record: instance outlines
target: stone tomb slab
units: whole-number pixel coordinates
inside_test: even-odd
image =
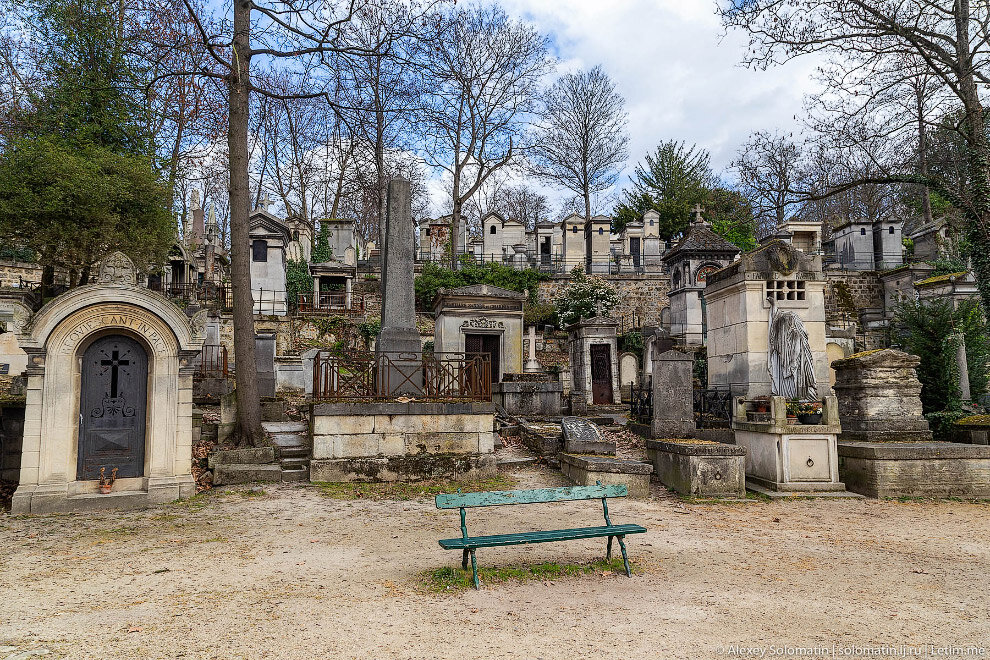
[[[621,459],[610,456],[584,455],[561,453],[559,456],[561,472],[577,485],[594,485],[599,482],[605,485],[627,485],[629,497],[642,499],[649,497],[650,487],[650,477],[654,470],[653,466],[648,463],[627,459]]]
[[[647,440],[646,445],[648,455],[658,478],[664,485],[682,494],[704,497],[745,497],[745,449],[739,446],[700,440]]]
[[[598,427],[589,421],[578,417],[563,417],[562,426],[564,442],[564,451],[568,453],[605,454],[614,456],[616,452],[616,446],[614,442],[605,441]]]
[[[840,441],[837,446],[839,459],[839,472],[848,489],[870,497],[894,497],[907,496],[930,497],[990,497],[990,446],[940,442],[849,442]]]

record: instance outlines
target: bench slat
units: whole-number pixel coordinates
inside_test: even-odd
[[[464,549],[515,545],[623,535],[642,533],[648,531],[643,526],[632,524],[540,531],[462,538],[444,539],[439,541],[440,546],[445,549]]]
[[[627,497],[627,487],[623,485],[581,486],[544,489],[501,491],[440,494],[435,499],[437,509],[447,509],[554,502],[623,497]]]

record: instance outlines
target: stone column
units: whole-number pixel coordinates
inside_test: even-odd
[[[416,327],[414,281],[414,241],[409,180],[394,179],[389,182],[387,215],[382,272],[382,328],[376,341],[376,353],[382,361],[379,367],[379,395],[419,394],[418,384],[422,381],[422,346],[419,333]]]
[[[956,358],[958,370],[958,382],[960,393],[960,397],[963,402],[971,402],[971,391],[968,370],[967,349],[966,351],[965,336],[959,332],[958,336],[957,354]]]
[[[542,368],[540,364],[536,359],[536,337],[535,326],[529,326],[529,335],[528,339],[529,343],[528,352],[528,358],[525,366],[524,371],[528,373],[538,373],[542,371]]]
[[[345,309],[350,310],[352,306],[352,278],[345,278]]]
[[[695,436],[696,429],[693,410],[693,357],[680,351],[670,350],[655,356],[653,363],[653,408],[652,437],[661,439],[690,438]]]

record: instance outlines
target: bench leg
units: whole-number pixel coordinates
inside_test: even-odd
[[[467,569],[468,563],[469,550],[464,548],[462,558],[462,569],[465,570]]]
[[[623,561],[627,577],[631,577],[631,574],[628,562],[626,548],[624,542],[624,536],[621,535],[617,537],[620,547],[623,559]]]
[[[607,552],[606,559],[609,563],[611,559],[612,550],[613,536],[609,535],[608,538],[607,548]]]
[[[472,548],[470,551],[473,576],[474,589],[480,589],[475,554],[475,549]]]

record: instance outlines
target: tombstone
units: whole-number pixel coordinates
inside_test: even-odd
[[[631,392],[632,388],[638,386],[640,381],[639,376],[639,364],[637,356],[633,353],[627,352],[620,355],[619,362],[620,386],[624,388],[629,387]]]
[[[596,316],[590,319],[583,319],[569,326],[570,359],[572,383],[572,407],[575,399],[582,399],[585,405],[606,405],[620,402],[617,345],[617,333],[618,321],[601,316]]]
[[[746,475],[752,487],[785,492],[845,491],[845,485],[839,481],[837,437],[841,429],[829,377],[824,298],[825,281],[820,256],[806,255],[785,241],[772,240],[708,277],[705,290],[708,318],[708,386],[732,392],[736,402],[732,425],[735,443],[746,448]],[[806,411],[809,420],[818,414],[818,423],[787,419],[791,399],[817,408],[817,412]]]
[[[695,437],[696,431],[693,409],[693,357],[680,351],[669,350],[654,357],[652,386],[653,390],[653,408],[652,437],[664,439],[687,438]]]
[[[597,425],[583,418],[571,416],[566,416],[562,418],[561,424],[564,442],[564,451],[568,453],[582,453],[616,455],[616,443],[607,441],[603,438]]]
[[[191,474],[193,360],[203,344],[182,311],[162,297],[136,285],[133,264],[119,252],[102,261],[97,283],[72,289],[44,306],[21,335],[21,344],[28,356],[26,413],[19,486],[13,497],[12,510],[16,513],[39,513],[107,508],[131,508],[170,501],[195,494],[195,483]],[[111,496],[99,493],[100,472],[107,478],[116,471]]]
[[[255,342],[259,397],[270,398],[275,396],[277,380],[275,367],[276,337],[275,333],[256,333]]]
[[[389,183],[382,283],[382,327],[376,342],[376,354],[381,362],[379,376],[380,394],[388,396],[416,392],[418,383],[422,382],[422,346],[419,333],[416,327],[414,281],[414,238],[409,180],[393,179]]]
[[[541,373],[544,369],[536,357],[536,327],[531,325],[529,328],[527,351],[528,355],[524,368],[524,372],[529,373]]]

